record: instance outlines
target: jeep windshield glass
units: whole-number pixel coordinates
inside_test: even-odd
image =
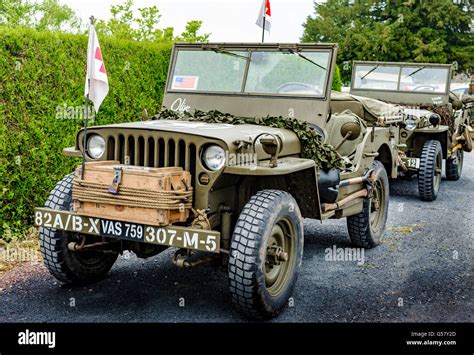
[[[210,92],[240,92],[242,87],[245,69],[249,52],[231,52],[227,51],[223,52],[215,51],[189,50],[180,50],[177,56],[174,68],[173,76],[171,77],[170,90],[177,90],[195,91]]]
[[[205,50],[179,49],[177,53],[168,90],[217,93],[256,94],[284,95],[321,97],[325,96],[329,73],[331,54],[331,50],[303,51],[301,55],[287,51],[274,51],[252,50],[248,51],[214,50]]]
[[[397,90],[398,84],[399,73],[400,69],[398,67],[370,65],[357,65],[356,68],[354,88],[365,89],[392,90]]]
[[[447,67],[409,66],[404,66],[395,64],[387,65],[378,64],[374,66],[373,64],[356,64],[354,69],[355,73],[353,85],[353,89],[363,89],[385,91],[414,92],[421,93],[446,93],[448,80],[449,70]]]
[[[323,96],[325,94],[328,70],[326,70],[330,65],[329,60],[330,56],[328,51],[306,52],[300,56],[298,54],[289,52],[273,52],[255,51],[252,54],[248,75],[246,83],[245,92],[255,93],[295,95]]]
[[[403,67],[401,72],[400,91],[426,92],[439,93],[445,93],[447,88],[447,84],[449,72],[448,68],[439,68],[417,67]]]

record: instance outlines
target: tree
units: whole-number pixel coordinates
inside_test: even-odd
[[[117,38],[151,42],[170,42],[174,41],[195,42],[207,42],[210,34],[200,34],[202,21],[195,20],[187,23],[185,31],[175,38],[173,27],[159,29],[161,15],[157,6],[138,8],[136,12],[133,7],[133,0],[125,0],[123,4],[111,5],[110,12],[112,17],[109,21],[99,20],[96,24],[96,30],[100,35],[111,36]],[[88,31],[72,9],[66,5],[61,5],[58,0],[43,0],[39,2],[32,0],[0,0],[0,24],[12,27],[22,26],[42,30],[83,33]]]
[[[80,30],[81,22],[72,9],[66,5],[61,5],[58,0],[45,0],[42,2],[36,2],[29,0],[2,0],[0,3],[0,25],[5,25],[13,27],[18,26],[31,27],[40,30],[63,31],[76,32]]]
[[[338,62],[357,60],[403,61],[446,63],[457,62],[459,70],[468,71],[474,67],[474,59],[472,55],[474,51],[473,19],[474,11],[470,0],[434,0],[430,1],[416,0],[328,0],[324,3],[315,3],[315,16],[309,16],[304,24],[303,42],[335,42],[339,44]],[[347,69],[343,74],[343,79],[348,80],[350,73]]]
[[[200,35],[198,33],[201,28],[202,24],[202,21],[193,21],[187,22],[186,29],[180,36],[175,38],[176,41],[191,42],[208,42],[208,41],[210,34],[206,34]]]
[[[157,42],[186,41],[190,42],[207,41],[209,34],[198,35],[198,33],[202,25],[202,21],[190,21],[186,26],[186,31],[177,37],[174,37],[174,30],[171,26],[163,29],[158,28],[161,16],[157,6],[146,7],[138,9],[139,16],[134,16],[133,4],[133,0],[126,0],[123,4],[111,6],[111,10],[112,18],[106,22],[103,20],[98,21],[96,28],[98,33],[118,38],[129,39],[140,41]]]
[[[342,82],[340,70],[338,66],[336,64],[334,71],[334,73],[332,85],[332,90],[336,91],[341,92],[342,88]]]
[[[58,0],[45,0],[37,6],[40,17],[37,23],[36,27],[38,30],[63,31],[79,31],[81,27],[81,21],[76,15],[73,9],[72,9],[66,5],[59,4]]]

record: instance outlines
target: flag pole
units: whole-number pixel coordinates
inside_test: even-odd
[[[264,43],[265,35],[265,30],[266,14],[266,0],[264,0],[263,3],[263,18],[262,35],[262,43]]]
[[[82,160],[81,179],[84,180],[85,168],[86,153],[87,137],[87,130],[89,114],[89,103],[90,81],[90,73],[88,73],[87,82],[88,89],[87,92],[86,99],[85,116],[83,130],[83,143],[82,156]],[[90,23],[92,27],[94,24],[94,16],[90,16]],[[89,52],[87,49],[87,68],[89,64]]]

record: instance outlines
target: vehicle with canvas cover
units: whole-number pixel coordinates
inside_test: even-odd
[[[277,315],[287,302],[294,288],[303,253],[303,217],[323,220],[346,218],[350,238],[356,247],[371,248],[380,243],[387,219],[389,186],[387,173],[396,174],[399,116],[387,117],[384,126],[368,125],[363,118],[345,108],[340,112],[330,112],[330,93],[336,57],[336,44],[216,44],[174,44],[162,109],[153,120],[92,127],[88,128],[86,148],[82,145],[84,130],[78,132],[75,146],[64,150],[65,155],[78,158],[85,148],[88,161],[58,183],[43,208],[36,208],[35,224],[40,226],[40,244],[46,265],[54,276],[64,282],[79,284],[95,281],[107,273],[120,253],[128,249],[143,258],[154,256],[169,247],[177,248],[171,260],[176,266],[186,268],[204,265],[213,265],[227,271],[232,301],[248,317],[267,318]],[[364,115],[377,115],[371,107]],[[390,105],[379,102],[378,110]]]
[[[445,172],[447,180],[457,180],[461,177],[463,162],[463,152],[471,152],[474,133],[472,126],[473,118],[474,96],[464,95],[460,98],[455,94],[449,91],[451,79],[451,65],[441,64],[432,64],[373,62],[363,62],[357,61],[353,63],[352,80],[350,94],[381,100],[402,106],[404,119],[400,129],[399,143],[401,174],[408,177],[418,175],[418,187],[420,200],[431,201],[436,199],[440,187],[443,158],[446,162]]]

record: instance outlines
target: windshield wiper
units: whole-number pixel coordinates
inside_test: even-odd
[[[286,49],[292,54],[295,54],[302,58],[303,59],[313,64],[314,65],[319,67],[324,70],[326,70],[328,69],[315,62],[309,58],[305,56],[299,52],[295,52],[293,49],[289,48]]]
[[[378,65],[376,65],[362,77],[361,76],[361,80],[365,79],[365,77],[366,77],[374,71],[380,66]]]
[[[232,52],[217,48],[209,48],[216,53],[224,54],[227,55],[244,59],[248,61],[250,58],[249,56],[245,56],[237,54]]]
[[[418,69],[417,69],[408,75],[406,76],[409,77],[410,77],[415,74],[426,68],[424,65],[423,67],[422,67]]]

